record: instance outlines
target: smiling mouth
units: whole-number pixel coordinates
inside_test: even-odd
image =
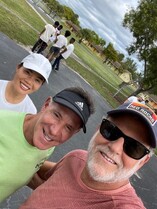
[[[22,89],[26,91],[29,90],[30,90],[30,88],[21,82],[20,81],[20,85]]]
[[[43,129],[44,139],[45,137],[46,141],[50,141],[49,142],[54,140],[44,132],[46,131],[44,130]]]
[[[105,153],[101,152],[101,154],[103,157],[104,159],[105,157],[105,160],[112,164],[116,164],[116,162],[107,156]]]

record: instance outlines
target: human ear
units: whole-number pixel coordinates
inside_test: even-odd
[[[149,161],[150,157],[148,154],[140,161],[139,166],[138,170],[139,169],[143,166],[143,165]]]
[[[147,154],[144,159],[143,161],[143,165],[149,161],[150,157],[150,156],[151,155]]]
[[[49,96],[44,103],[41,109],[41,111],[43,111],[52,104],[52,97]]]

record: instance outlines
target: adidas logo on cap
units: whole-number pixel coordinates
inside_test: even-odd
[[[81,110],[82,112],[83,110],[84,103],[82,102],[75,102],[75,103]]]

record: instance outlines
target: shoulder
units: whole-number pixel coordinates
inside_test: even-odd
[[[17,123],[19,118],[20,121],[21,117],[23,119],[25,117],[26,113],[22,112],[13,111],[9,110],[0,110],[0,121],[4,121],[2,122],[6,121],[8,123],[6,124],[11,123],[9,122],[15,120]]]
[[[78,149],[76,150],[70,151],[67,155],[67,156],[71,156],[82,157],[84,158],[84,154],[86,156],[87,155],[87,151],[85,150]]]
[[[6,80],[0,80],[0,83],[2,84],[6,84],[10,81]]]
[[[54,27],[50,24],[46,24],[45,27]]]
[[[74,45],[73,44],[69,44],[67,47],[71,49],[75,48],[74,47]]]
[[[72,159],[76,160],[77,159],[83,161],[85,161],[87,157],[87,151],[83,150],[81,150],[77,149],[79,150],[74,150],[65,155],[62,159],[63,160],[68,159]]]
[[[8,81],[4,80],[0,80],[0,89],[1,91],[5,91]]]
[[[87,151],[86,150],[76,149],[78,150],[74,150],[70,152],[65,155],[64,156],[60,161],[62,161],[70,159],[76,159],[76,158],[84,161],[85,160],[86,160],[87,155]]]
[[[129,99],[136,99],[138,97],[134,96],[130,96]]]
[[[128,98],[128,101],[132,102],[136,102],[137,101],[137,97],[136,96],[132,96]]]
[[[68,44],[67,48],[68,47],[74,47],[74,45],[72,44]]]
[[[61,34],[56,37],[59,39],[64,39],[65,37],[65,36]]]
[[[33,102],[29,96],[27,95],[24,102],[26,107],[26,112],[29,113],[36,114],[37,112],[37,110]]]
[[[53,29],[55,32],[56,30],[53,25],[49,24],[48,24],[44,26],[46,27],[44,28]]]
[[[73,151],[72,151],[65,155],[56,165],[56,167],[60,167],[61,166],[64,170],[64,168],[73,171],[76,169],[77,170],[84,166],[86,162],[87,156],[87,151],[81,150],[75,150]]]
[[[131,184],[128,184],[123,187],[118,189],[114,195],[113,193],[113,197],[114,204],[116,207],[114,207],[118,209],[122,208],[129,209],[135,208],[133,209],[146,209],[143,204],[143,203],[139,197],[137,195],[134,188],[133,188]]]

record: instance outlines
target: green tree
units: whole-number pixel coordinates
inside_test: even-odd
[[[49,7],[50,14],[53,13],[54,13],[55,16],[57,14],[58,15],[63,13],[63,6],[61,5],[60,4],[58,1],[54,0],[44,0],[44,1],[47,5],[48,9]]]
[[[81,38],[82,40],[83,38],[90,42],[92,42],[92,31],[90,29],[84,28],[80,30]]]
[[[91,40],[94,44],[99,45],[99,38],[98,34],[94,31],[91,30],[91,34],[92,40]]]
[[[132,75],[132,79],[135,81],[137,81],[139,77],[139,73],[137,71],[137,64],[134,62],[135,61],[130,58],[128,56],[122,63],[123,68],[129,71]]]
[[[87,41],[96,45],[103,46],[107,43],[106,42],[104,39],[100,38],[96,32],[86,28],[84,28],[80,30],[80,34],[79,35],[81,39],[80,40],[81,43],[82,39],[86,39]]]
[[[49,14],[54,13],[54,15],[57,15],[61,17],[65,17],[68,20],[70,20],[75,24],[79,26],[80,24],[78,19],[79,17],[78,15],[74,13],[72,9],[68,7],[63,5],[63,7],[58,1],[54,0],[43,0],[47,5],[48,9],[49,7],[50,12],[51,13]]]
[[[100,38],[98,34],[94,31],[91,31],[92,41],[94,44],[99,45],[103,47],[105,47],[103,46],[107,43],[106,42],[104,39]]]
[[[63,16],[68,20],[70,20],[75,24],[79,26],[80,22],[79,24],[78,16],[79,17],[78,15],[74,13],[72,9],[66,6],[63,6],[63,9],[64,13],[63,14],[59,14]]]
[[[154,48],[151,48],[150,51],[150,56],[148,58],[148,62],[147,67],[151,73],[148,73],[144,81],[144,84],[145,88],[149,88],[151,86],[153,87],[148,91],[151,91],[149,92],[157,95],[157,47]]]
[[[106,57],[106,58],[105,62],[106,61],[109,59],[112,61],[114,61],[114,62],[118,60],[118,54],[116,50],[114,48],[112,43],[109,43],[107,47],[104,49],[104,53]]]
[[[156,92],[157,84],[156,80],[157,76],[157,72],[156,68],[157,64],[157,59],[154,60],[153,64],[149,62],[153,60],[156,55],[156,51],[157,35],[157,1],[155,0],[140,0],[139,3],[138,7],[135,9],[132,8],[129,12],[126,13],[123,22],[123,26],[127,28],[131,31],[134,38],[134,40],[132,44],[128,47],[128,51],[130,55],[135,53],[138,55],[138,59],[144,63],[141,77],[139,81],[139,87],[134,94],[135,95],[139,93],[140,92],[149,91]]]
[[[124,54],[120,53],[118,55],[118,61],[121,62],[124,58],[125,57]]]
[[[99,39],[99,45],[103,47],[106,45],[106,41],[104,39],[100,38]]]

